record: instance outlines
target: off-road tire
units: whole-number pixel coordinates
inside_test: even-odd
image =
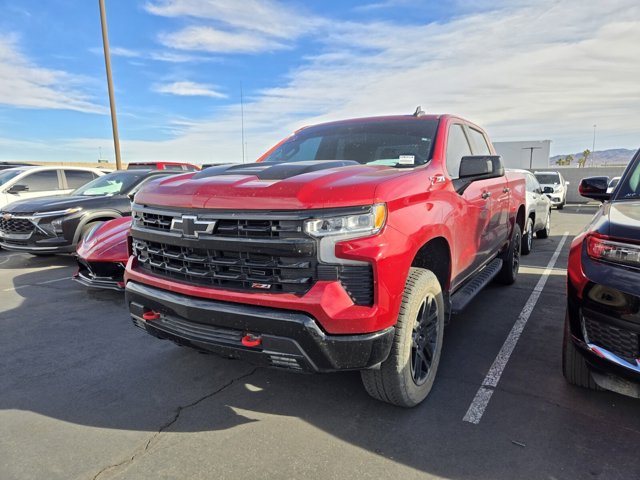
[[[534,236],[533,227],[534,229],[533,219],[530,217],[528,217],[525,227],[525,231],[522,236],[521,249],[521,255],[527,255],[531,252],[533,243],[533,234]]]
[[[496,281],[505,285],[510,285],[515,283],[519,269],[520,263],[520,251],[522,242],[521,237],[521,230],[519,224],[515,223],[510,243],[506,251],[502,256],[503,264],[502,268],[496,277]]]
[[[536,234],[537,238],[541,239],[545,239],[549,237],[550,233],[550,224],[551,210],[548,211],[547,220],[545,226],[542,230],[537,231]]]
[[[587,366],[586,361],[572,341],[569,326],[568,313],[565,320],[562,354],[562,367],[563,375],[568,383],[592,390],[604,390],[596,384]]]
[[[430,392],[434,382],[441,354],[444,329],[444,304],[441,286],[435,275],[430,271],[418,268],[411,268],[408,276],[396,325],[392,347],[389,356],[381,365],[379,369],[361,370],[361,377],[366,390],[373,398],[401,407],[414,407],[423,401]],[[416,368],[416,351],[421,351],[425,362],[424,350],[413,348],[427,337],[431,338],[435,332],[435,340],[429,343],[432,347],[431,363],[426,370],[422,370],[423,362]],[[422,337],[419,320],[424,318],[425,311],[431,327]],[[426,377],[418,382],[415,380],[418,370]]]

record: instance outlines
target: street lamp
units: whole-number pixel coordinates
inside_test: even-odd
[[[99,5],[101,21],[103,44],[109,96],[113,135],[116,164],[116,170],[122,170],[117,120],[116,115],[115,96],[113,86],[110,57],[107,24],[106,14],[104,0],[99,0]]]

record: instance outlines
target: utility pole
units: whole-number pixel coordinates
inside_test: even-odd
[[[592,154],[592,165],[596,164],[595,163],[595,145],[596,133],[596,129],[597,125],[595,123],[593,126],[593,135]]]
[[[107,23],[104,0],[99,0],[99,5],[101,20],[102,35],[108,88],[113,135],[116,164],[116,170],[121,170],[122,166],[120,152],[120,147],[116,114],[115,97],[113,86],[109,46]]]
[[[530,159],[529,170],[532,170],[532,164],[533,154],[533,150],[537,149],[541,149],[543,147],[524,147],[521,149],[526,150],[530,150]]]

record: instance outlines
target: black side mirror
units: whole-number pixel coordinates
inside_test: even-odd
[[[504,175],[504,169],[501,158],[500,156],[495,155],[493,156],[466,156],[462,157],[459,169],[459,178],[473,181],[478,180],[497,177]]]
[[[543,193],[546,194],[552,194],[554,192],[554,188],[552,187],[546,186],[545,188],[544,186]]]
[[[582,179],[579,186],[579,192],[582,196],[596,200],[605,201],[610,199],[610,195],[607,191],[609,181],[609,177],[601,176],[599,177],[590,177]]]
[[[27,185],[21,184],[17,184],[12,186],[8,191],[7,189],[7,193],[14,194],[18,194],[22,192],[26,192],[29,191],[29,187]]]

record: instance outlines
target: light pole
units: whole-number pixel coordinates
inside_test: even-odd
[[[596,133],[596,129],[597,125],[595,123],[593,126],[593,134],[592,153],[592,166],[595,162],[595,147]]]
[[[122,169],[117,121],[116,115],[115,96],[113,89],[111,66],[108,35],[106,14],[104,0],[99,0],[99,5],[101,21],[103,44],[109,96],[112,125],[116,165],[116,169],[118,170]]]

